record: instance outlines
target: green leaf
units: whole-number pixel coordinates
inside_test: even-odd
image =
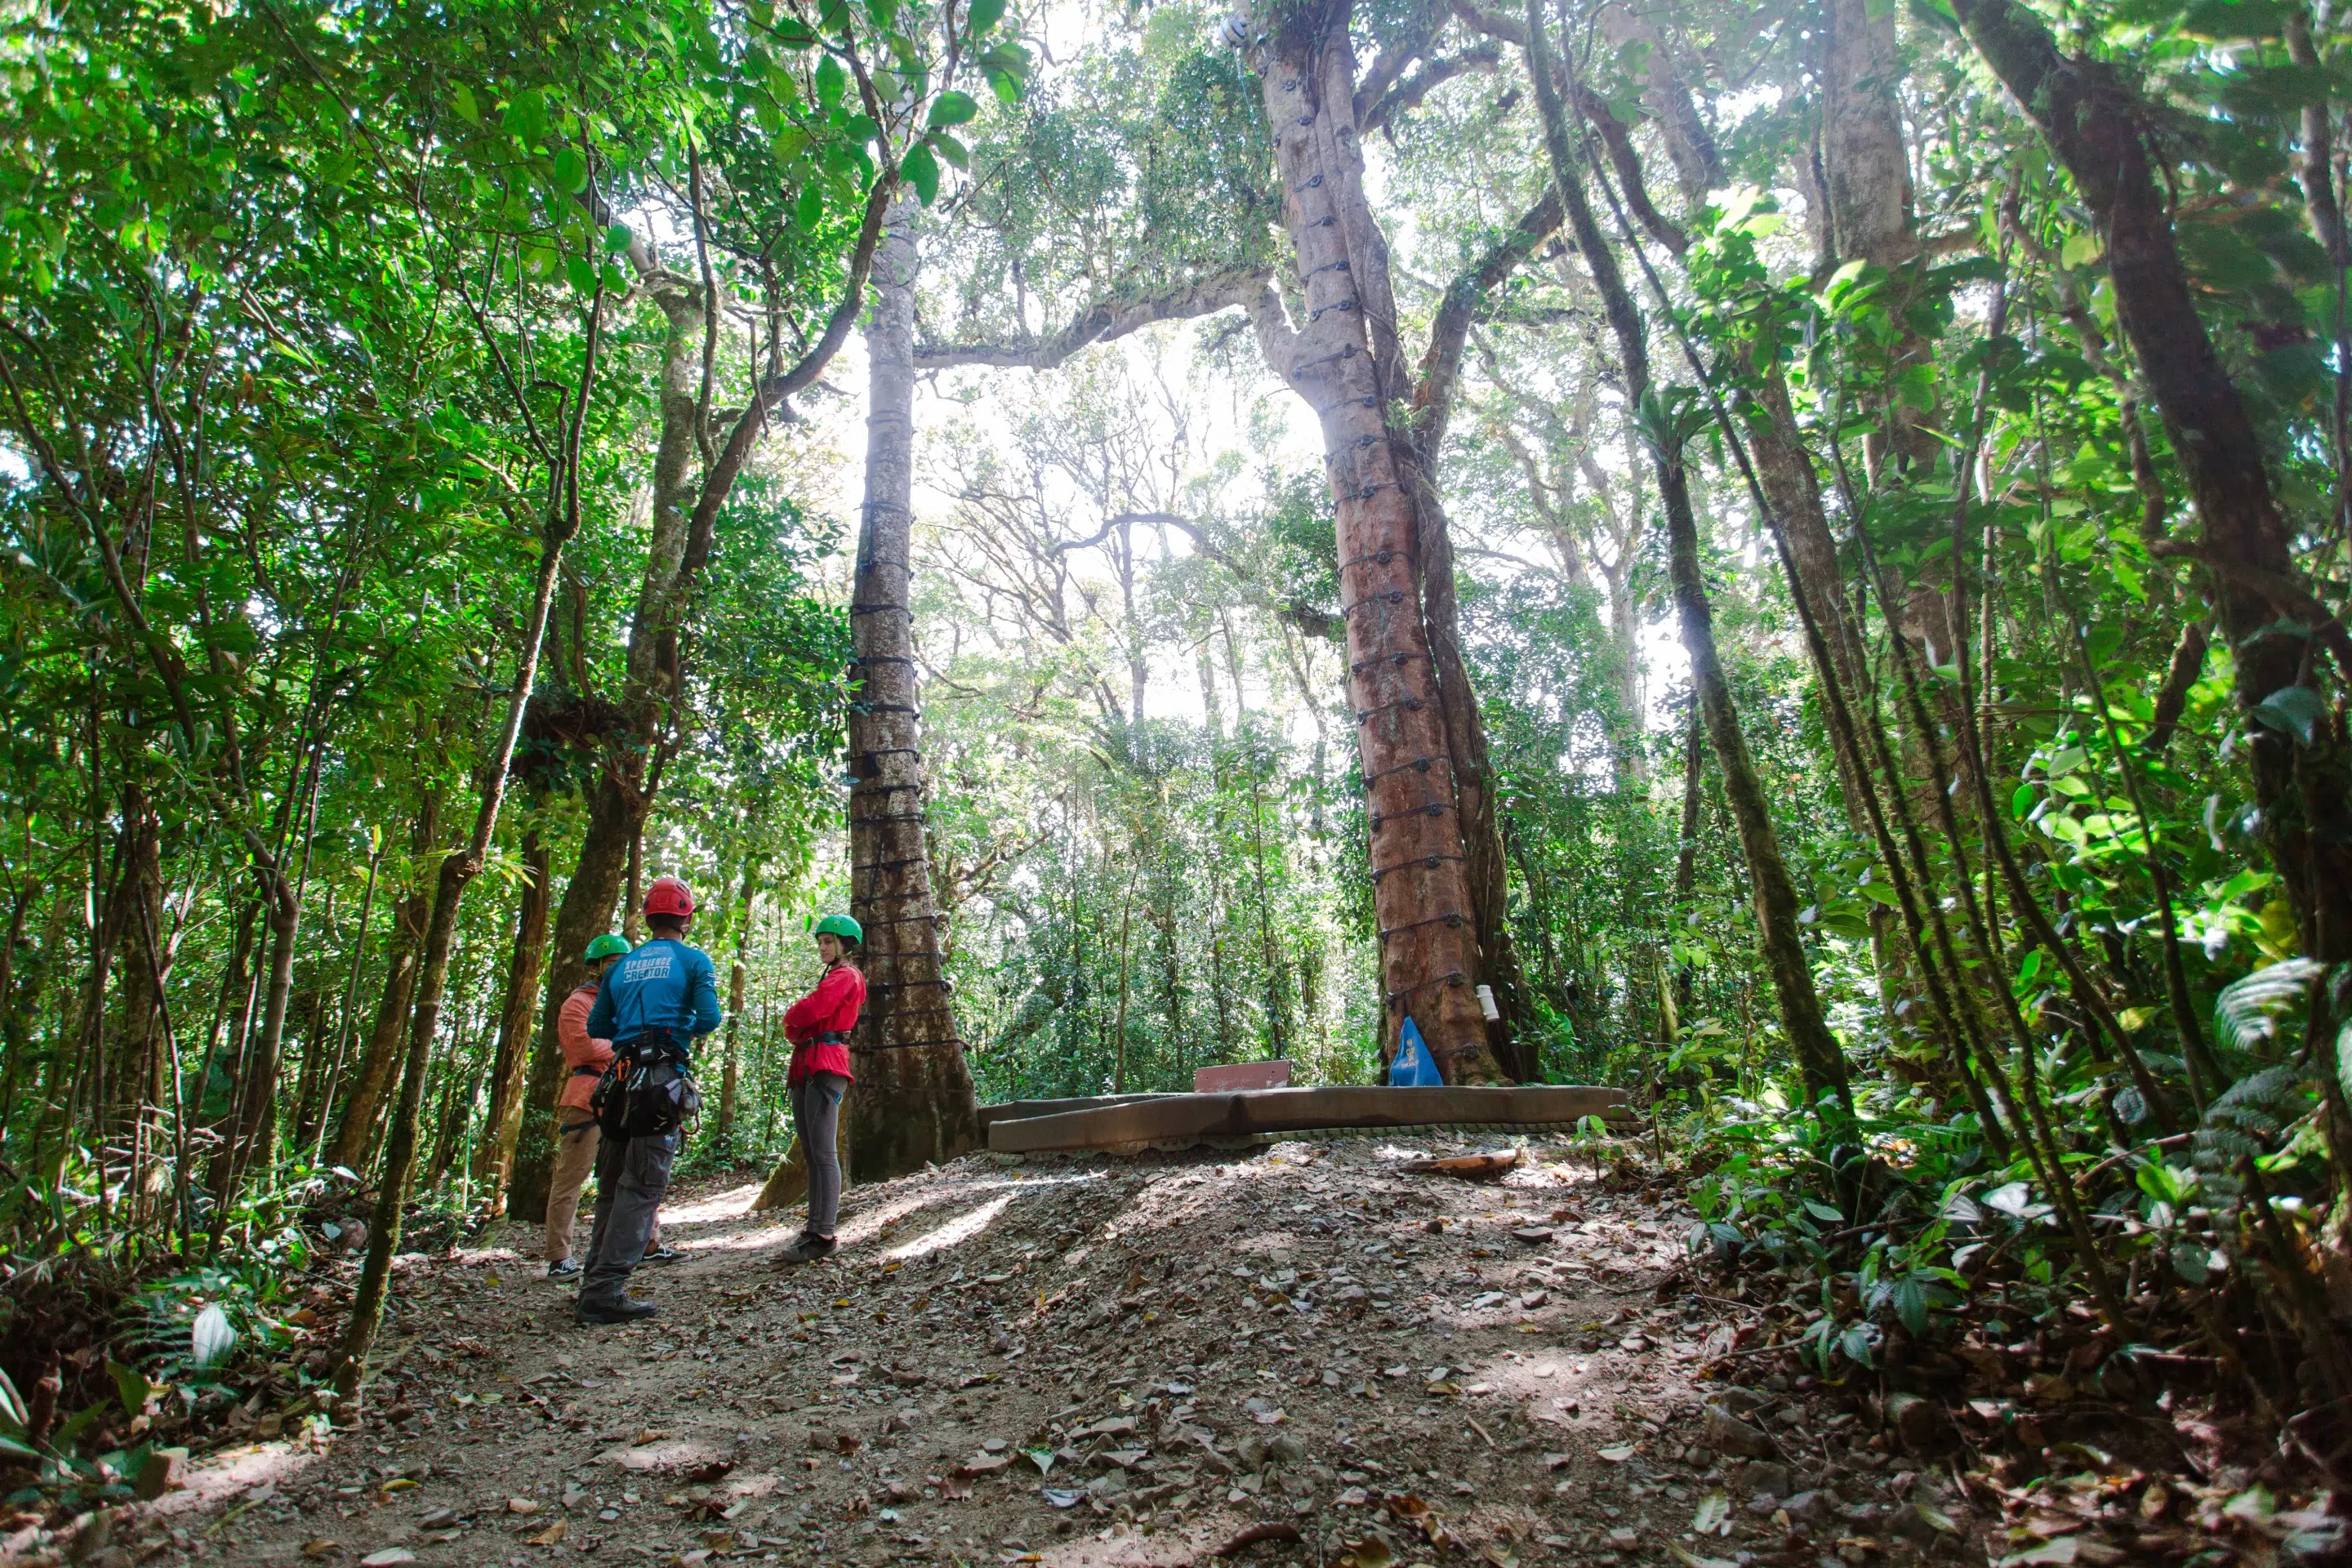
[[[564,258],[564,266],[567,278],[573,288],[582,294],[593,294],[596,291],[598,278],[597,269],[583,257],[574,255]]]
[[[950,90],[941,94],[934,102],[929,114],[929,124],[934,128],[944,128],[967,122],[975,118],[978,112],[978,102],[970,95],[959,90]]]
[[[127,1416],[136,1416],[143,1410],[150,1399],[166,1391],[166,1385],[153,1383],[143,1372],[109,1358],[104,1366],[116,1384],[119,1397]]]
[[[961,170],[970,171],[970,155],[966,147],[958,138],[944,131],[932,131],[926,139],[939,157]]]
[[[29,1418],[28,1411],[16,1385],[4,1370],[0,1370],[0,1432],[12,1432],[20,1435],[26,1430]]]
[[[480,110],[471,89],[460,82],[453,87],[450,97],[452,110],[461,118],[469,123],[478,125],[481,123]]]
[[[550,115],[543,94],[529,89],[517,93],[505,108],[502,117],[503,127],[526,143],[537,143],[543,140],[551,122]]]
[[[866,0],[867,11],[877,27],[887,32],[893,26],[898,8],[897,0]]]
[[[1906,1329],[1915,1336],[1924,1335],[1927,1330],[1929,1303],[1927,1286],[1916,1277],[1906,1277],[1895,1285],[1893,1297],[1897,1315]]]
[[[628,250],[635,237],[633,232],[626,225],[615,223],[606,230],[604,242],[606,252],[611,255],[621,255]]]
[[[1815,1217],[1826,1223],[1836,1225],[1843,1225],[1844,1218],[1843,1213],[1832,1206],[1809,1198],[1803,1201],[1803,1207]]]
[[[989,31],[1002,19],[1006,8],[1005,0],[973,0],[967,12],[966,27],[969,35],[976,38]]]
[[[909,149],[900,163],[901,174],[915,191],[920,203],[926,206],[930,205],[937,196],[940,176],[938,163],[927,146],[919,142]]]
[[[881,135],[880,128],[871,117],[859,113],[849,118],[843,127],[844,135],[854,144],[861,146],[878,141]]]
[[[819,106],[829,110],[838,105],[842,100],[847,81],[846,72],[837,60],[829,55],[820,60],[814,72],[814,84]]]
[[[794,215],[796,224],[803,233],[814,234],[822,224],[824,210],[822,193],[814,182],[803,186],[795,203]]]
[[[558,188],[568,194],[577,194],[585,188],[588,179],[588,167],[585,160],[577,150],[566,147],[556,153],[553,162],[553,179]]]
[[[2083,266],[2097,260],[2101,248],[2098,236],[2088,231],[2076,231],[2066,238],[2061,249],[2062,264],[2070,268]]]
[[[2030,815],[2038,798],[2038,791],[2034,784],[2028,783],[2020,784],[2013,793],[2011,802],[2012,817],[2021,822]]]
[[[2326,702],[2317,693],[2303,686],[2288,686],[2272,693],[2252,710],[2255,718],[2271,728],[2294,735],[2303,745],[2312,745],[2318,725],[2326,716]]]

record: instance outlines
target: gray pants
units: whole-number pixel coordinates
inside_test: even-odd
[[[626,1281],[646,1249],[681,1141],[681,1132],[675,1129],[667,1134],[604,1139],[597,1150],[596,1174],[599,1191],[594,1212],[594,1229],[579,1297],[582,1305],[615,1306],[625,1299]]]
[[[838,1154],[840,1108],[850,1080],[841,1075],[817,1071],[790,1089],[791,1105],[808,1173],[808,1232],[829,1239],[835,1234],[843,1184]]]

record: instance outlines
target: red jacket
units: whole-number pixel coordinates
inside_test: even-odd
[[[847,1047],[844,1043],[814,1039],[819,1034],[848,1035],[856,1026],[866,994],[866,982],[861,971],[847,963],[836,963],[830,966],[814,990],[796,1003],[784,1014],[784,1030],[795,1047],[788,1071],[788,1085],[799,1085],[814,1073],[825,1072],[853,1079]]]

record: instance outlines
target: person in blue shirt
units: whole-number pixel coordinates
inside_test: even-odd
[[[694,910],[691,890],[677,877],[663,876],[647,889],[644,908],[652,938],[610,965],[587,1022],[590,1036],[613,1040],[616,1070],[635,1078],[632,1064],[652,1066],[656,1077],[675,1080],[688,1064],[691,1042],[716,1030],[722,1019],[712,960],[681,940]],[[596,1168],[598,1188],[593,1237],[576,1307],[579,1321],[591,1323],[625,1323],[657,1314],[656,1305],[627,1296],[626,1282],[645,1253],[682,1138],[682,1114],[662,1112],[660,1090],[632,1089],[625,1119],[606,1113]]]

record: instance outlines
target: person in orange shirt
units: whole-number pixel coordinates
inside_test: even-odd
[[[788,1092],[809,1175],[808,1218],[805,1230],[780,1257],[785,1266],[822,1259],[836,1248],[835,1232],[842,1183],[838,1154],[838,1128],[842,1100],[853,1080],[847,1047],[866,994],[866,982],[856,961],[863,929],[852,916],[830,914],[815,925],[815,942],[825,971],[815,989],[787,1010],[783,1027],[794,1048],[788,1072]]]
[[[586,1026],[606,967],[631,950],[624,937],[607,933],[595,938],[585,952],[589,977],[567,997],[559,1009],[557,1030],[567,1069],[555,1110],[557,1145],[546,1212],[544,1253],[551,1279],[572,1279],[581,1273],[581,1264],[572,1258],[572,1233],[583,1191],[602,1142],[599,1126],[590,1104],[595,1086],[614,1054],[613,1041],[590,1037]],[[674,1262],[684,1254],[659,1245],[657,1229],[644,1260],[656,1263]]]

